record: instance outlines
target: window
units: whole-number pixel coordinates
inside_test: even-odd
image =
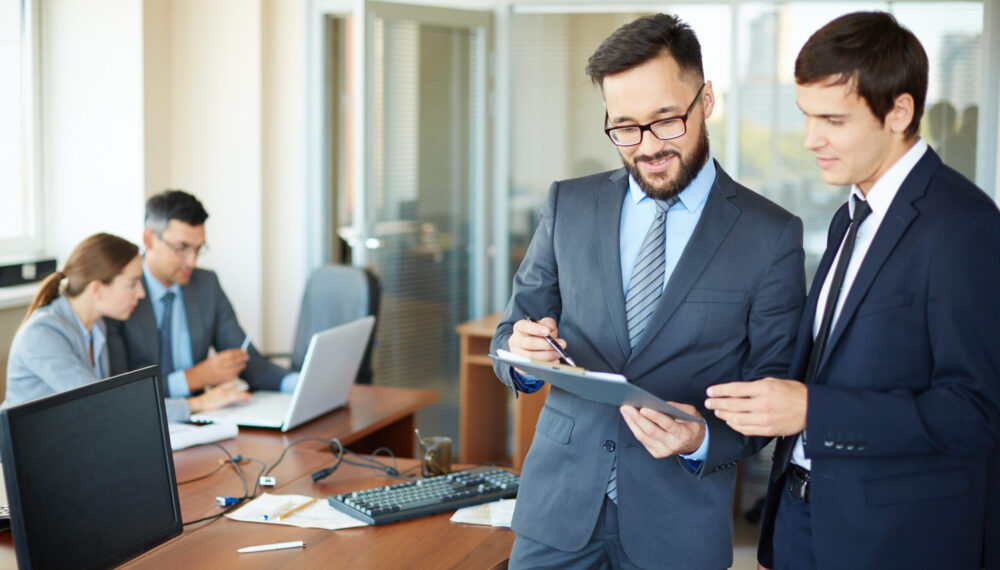
[[[977,1],[768,1],[670,3],[668,10],[690,24],[700,38],[706,79],[713,81],[717,107],[707,123],[713,155],[734,178],[801,217],[805,225],[806,275],[812,277],[826,244],[827,227],[834,211],[846,200],[847,188],[833,188],[823,183],[811,154],[803,149],[804,120],[795,103],[793,68],[798,51],[813,32],[839,15],[858,10],[887,10],[917,35],[929,55],[930,83],[921,134],[950,166],[975,179],[976,135],[984,16],[984,3]],[[572,4],[539,8],[525,3],[514,7],[510,36],[510,105],[509,274],[497,280],[495,287],[507,287],[533,234],[548,186],[554,180],[585,175],[620,166],[620,158],[602,131],[603,108],[599,90],[591,84],[584,71],[587,58],[612,31],[644,13],[574,13]]]
[[[35,106],[33,97],[35,82],[33,18],[32,3],[26,0],[0,0],[0,84],[5,86],[0,92],[0,205],[0,255],[34,253],[40,249],[41,242],[35,170]]]

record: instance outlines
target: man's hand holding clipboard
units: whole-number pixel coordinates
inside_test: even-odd
[[[519,374],[536,378],[590,400],[618,406],[627,425],[652,456],[659,458],[680,454],[690,454],[699,449],[705,437],[705,424],[699,412],[691,405],[665,401],[633,384],[620,375],[592,372],[577,367],[565,351],[567,344],[565,340],[557,337],[558,329],[554,319],[547,317],[536,321],[530,317],[515,322],[512,335],[508,342],[511,352],[501,351],[491,357],[512,365]]]

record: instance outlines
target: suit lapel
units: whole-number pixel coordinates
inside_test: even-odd
[[[825,281],[831,268],[833,260],[847,231],[850,221],[848,206],[844,204],[835,214],[828,233],[828,243],[813,279],[803,312],[796,344],[796,349],[790,369],[790,377],[804,381],[813,342],[813,332],[818,304],[818,299]]]
[[[150,362],[159,362],[159,348],[158,329],[152,304],[153,300],[147,296],[139,301],[128,322],[135,321],[136,326],[135,330],[142,331],[155,331],[154,335],[142,334],[139,335],[145,345],[145,351],[148,356]],[[150,291],[145,276],[142,276],[142,283],[145,290]],[[130,367],[134,365],[134,362],[129,362]]]
[[[204,318],[203,311],[198,294],[195,289],[193,282],[189,282],[188,284],[181,287],[191,346],[191,352],[194,363],[198,363],[204,356],[197,353],[194,348],[208,346],[208,341],[204,338],[207,332],[206,327],[201,326]]]
[[[736,194],[732,181],[717,163],[716,165],[716,179],[710,191],[703,211],[693,233],[680,258],[670,278],[646,329],[643,339],[629,357],[630,362],[649,345],[651,340],[657,336],[657,332],[664,327],[712,259],[740,215],[740,210],[728,200]]]
[[[605,183],[595,188],[595,217],[598,236],[598,261],[600,276],[614,333],[623,357],[629,354],[629,342],[625,311],[625,305],[620,254],[620,228],[622,207],[625,194],[628,190],[628,180],[625,169],[620,169],[613,172]]]
[[[912,203],[923,195],[933,174],[941,166],[941,160],[929,149],[905,179],[886,213],[852,284],[831,334],[819,370],[821,370],[836,346],[879,272],[918,213]]]
[[[137,335],[144,354],[140,355],[130,354],[127,363],[128,369],[132,369],[140,365],[146,365],[160,362],[159,339],[159,333],[152,304],[154,300],[147,296],[139,300],[134,311],[123,327],[139,332],[135,335],[131,334],[123,330],[123,334],[129,334],[126,343],[134,342]],[[166,379],[161,375],[159,381],[163,394],[168,394]],[[144,274],[141,279],[145,291],[149,292],[149,286]],[[147,334],[151,330],[154,334]]]

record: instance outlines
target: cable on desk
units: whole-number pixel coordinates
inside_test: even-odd
[[[271,473],[283,459],[286,453],[290,448],[299,443],[305,441],[316,441],[328,445],[332,454],[336,456],[339,454],[333,448],[334,441],[341,451],[342,454],[343,448],[339,440],[335,438],[330,440],[318,437],[310,436],[306,436],[294,440],[285,446],[278,458],[262,475],[269,476]]]
[[[241,461],[255,461],[262,464],[261,473],[267,465],[262,461],[256,458],[239,456],[234,456],[224,447],[217,443],[209,443],[204,445],[210,445],[219,449],[226,455],[227,459],[222,465],[230,464],[239,475],[243,489],[243,496],[236,498],[236,502],[228,506],[221,512],[194,520],[183,522],[182,525],[186,526],[218,518],[228,513],[238,507],[246,500],[251,498],[256,495],[257,489],[257,484],[253,488],[253,494],[250,494],[250,489],[244,472],[238,463]],[[205,478],[207,475],[185,482],[185,483]],[[212,474],[219,470],[217,468]]]
[[[215,474],[229,463],[228,459],[219,462],[219,465],[215,469],[208,473],[194,478],[183,481],[177,482],[178,486],[184,485],[190,483],[199,481],[210,477]]]

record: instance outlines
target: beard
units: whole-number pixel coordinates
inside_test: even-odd
[[[707,130],[702,121],[701,130],[701,135],[695,147],[689,156],[685,156],[674,150],[665,150],[652,156],[636,155],[631,163],[623,157],[624,166],[647,196],[659,200],[666,200],[678,194],[686,188],[697,175],[708,159],[709,145]],[[653,180],[648,179],[642,175],[637,164],[642,161],[651,162],[666,158],[671,156],[677,157],[679,164],[679,171],[673,180],[666,179],[666,185],[662,187],[656,187]],[[657,177],[658,180],[664,180],[664,177]]]

